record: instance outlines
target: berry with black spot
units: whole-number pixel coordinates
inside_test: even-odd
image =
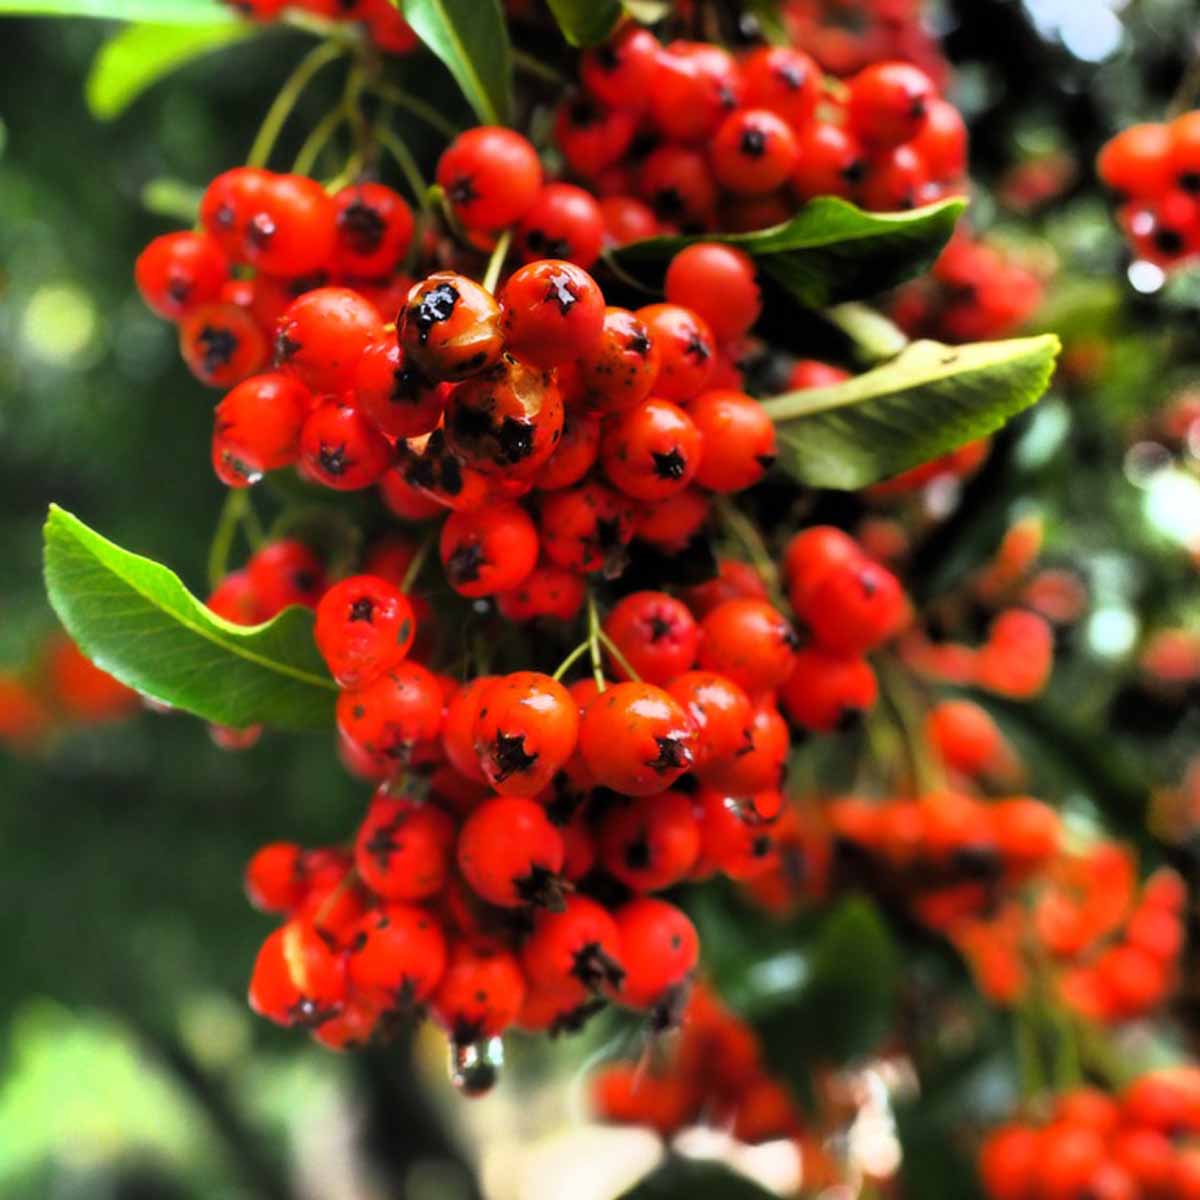
[[[455,1046],[466,1047],[487,1038],[498,1037],[513,1025],[522,1009],[526,990],[525,980],[516,957],[499,943],[487,938],[475,937],[451,942],[445,973],[430,1000],[430,1010],[435,1020],[446,1030]]]
[[[516,247],[526,262],[547,259],[567,260],[585,269],[590,268],[599,256],[604,244],[605,222],[598,202],[590,192],[570,184],[557,182],[545,185],[533,207],[525,214],[516,231]]]
[[[840,655],[815,646],[798,650],[792,675],[779,688],[779,700],[790,720],[802,729],[822,733],[850,730],[860,724],[864,715],[874,707],[878,692],[875,674],[867,660],[859,655]]]
[[[334,195],[337,235],[334,262],[340,274],[362,278],[381,278],[391,273],[407,253],[414,229],[413,215],[407,202],[394,190],[378,182],[368,181],[347,186]],[[390,312],[382,314],[390,319]]]
[[[701,625],[700,666],[729,677],[753,697],[768,692],[786,682],[793,670],[798,643],[796,632],[786,617],[767,601],[750,598],[735,598],[720,604],[705,616]]]
[[[710,148],[710,159],[715,177],[726,190],[738,195],[759,196],[771,193],[789,179],[797,163],[799,154],[796,138],[787,122],[767,109],[740,109],[727,116],[716,132]]]
[[[333,402],[316,407],[306,418],[300,432],[299,459],[302,470],[312,480],[338,491],[360,490],[378,482],[394,461],[395,455],[390,443],[364,415],[353,407]]]
[[[744,102],[749,108],[769,110],[779,116],[795,130],[803,129],[813,121],[822,90],[821,70],[809,55],[800,50],[786,46],[770,46],[754,51],[743,60],[742,69],[745,80]]]
[[[446,508],[464,512],[475,510],[504,494],[492,485],[504,482],[497,477],[490,479],[475,468],[468,467],[448,446],[444,428],[439,427],[430,434],[397,442],[398,467],[395,473],[406,487],[433,503],[432,516]],[[385,476],[385,495],[397,486]]]
[[[407,596],[395,585],[376,576],[361,574],[347,578],[329,588],[318,603],[314,633],[318,648],[338,685],[344,688],[360,688],[403,661],[412,645],[417,630],[413,610]]]
[[[585,600],[586,588],[583,578],[577,573],[552,563],[538,564],[516,589],[496,595],[497,610],[505,620],[520,623],[538,620],[551,620],[569,623],[577,618]]]
[[[689,981],[699,958],[699,938],[689,917],[674,905],[655,897],[640,897],[618,908],[614,915],[620,940],[622,964],[627,972],[616,997],[621,1003],[636,1009],[655,1009],[655,1023],[668,1028],[676,1023],[686,997]]]
[[[787,724],[771,699],[763,699],[754,706],[744,744],[731,756],[710,760],[696,771],[704,783],[732,794],[746,796],[781,788],[784,783],[791,743]]]
[[[651,92],[651,116],[660,132],[674,141],[702,145],[716,130],[725,116],[739,106],[744,88],[741,71],[735,59],[722,48],[707,42],[673,41],[664,47],[657,60],[657,68]]]
[[[572,172],[586,179],[592,179],[622,159],[630,149],[637,132],[637,116],[626,108],[611,108],[587,95],[568,96],[559,107],[554,126],[555,140]]]
[[[507,349],[538,366],[546,368],[573,361],[592,350],[601,336],[605,314],[603,294],[593,278],[581,267],[561,259],[542,259],[520,268],[509,277],[500,294],[503,332]]]
[[[702,445],[700,432],[686,411],[668,400],[651,397],[629,411],[612,417],[601,441],[600,461],[607,477],[619,490],[638,500],[655,501],[683,491],[695,475],[701,463]]]
[[[909,63],[891,61],[876,63],[864,69],[850,80],[847,104],[848,125],[864,142],[876,147],[889,148],[912,140],[921,132],[925,124],[929,107],[936,95],[936,89],[927,75],[917,67]]]
[[[607,871],[636,892],[645,893],[663,890],[687,878],[700,855],[701,829],[694,814],[692,798],[675,790],[633,799],[613,806],[602,820],[598,834],[599,860]]]
[[[340,1013],[347,991],[344,964],[310,921],[296,918],[271,933],[260,949],[253,968],[248,997],[251,1010],[280,1025],[313,1028]]]
[[[871,211],[884,212],[906,211],[918,206],[927,196],[929,177],[925,162],[911,145],[899,145],[873,154],[868,160],[864,176],[859,185],[858,195],[863,206]]]
[[[602,103],[610,107],[642,112],[650,102],[661,46],[654,34],[632,21],[608,41],[585,51],[580,61],[580,78],[587,90]]]
[[[341,692],[336,703],[336,717],[339,734],[378,772],[385,776],[393,774],[411,762],[415,749],[440,737],[443,718],[443,696],[436,677],[423,666],[405,661],[361,689]]]
[[[337,239],[335,203],[319,183],[307,177],[289,174],[268,174],[243,205],[243,222],[237,230],[237,248],[233,257],[268,275],[295,278],[326,269],[332,261]]]
[[[626,496],[592,479],[580,485],[552,492],[542,497],[539,527],[541,546],[547,557],[556,564],[579,573],[601,572],[612,577],[619,575],[625,566],[628,546],[633,536],[634,512],[632,501]]]
[[[718,199],[718,189],[708,157],[700,149],[669,143],[652,150],[636,173],[636,194],[651,208],[659,222],[688,231],[706,230],[712,226]]]
[[[578,736],[579,716],[576,703],[562,684],[546,675],[528,670],[496,678],[480,695],[474,727],[474,743],[484,775],[495,790],[504,795],[534,796],[546,788],[575,751]]]
[[[515,502],[493,504],[477,510],[451,513],[442,527],[439,543],[440,554],[448,582],[459,594],[474,598],[510,590],[520,584],[536,564],[539,546],[538,532],[528,514]]]
[[[495,298],[478,284],[464,276],[452,271],[439,271],[416,283],[409,293],[399,320],[398,339],[406,361],[434,381],[459,381],[486,370],[499,362],[504,342],[500,327],[501,313]]]
[[[218,478],[229,487],[246,487],[258,481],[266,472],[290,466],[298,460],[300,430],[312,403],[312,396],[297,380],[276,373],[251,376],[226,394],[215,409],[212,445],[212,462]]]
[[[463,877],[478,896],[489,903],[504,908],[531,906],[558,909],[563,905],[562,873],[564,854],[563,836],[549,819],[544,808],[534,800],[520,796],[498,796],[481,803],[465,821],[459,833],[457,848],[457,862]]]
[[[562,434],[549,458],[542,464],[535,478],[536,487],[545,491],[559,490],[576,484],[586,476],[598,457],[601,431],[600,418],[568,406],[564,412]]]
[[[386,337],[374,342],[365,349],[355,368],[353,382],[353,407],[361,411],[386,437],[404,439],[425,435],[437,428],[450,397],[453,385],[429,381],[420,370],[406,363],[394,338]]]
[[[720,789],[703,788],[695,799],[701,846],[699,854],[707,871],[718,870],[732,879],[748,880],[765,874],[776,865],[776,845],[772,830],[772,822],[764,819],[759,810],[757,797],[752,795],[732,794]],[[778,813],[780,806],[777,792],[773,792],[763,799]]]
[[[347,956],[347,977],[356,994],[388,1011],[408,1012],[428,999],[440,982],[446,970],[447,951],[445,934],[437,918],[424,907],[392,901],[365,916],[350,939]]]
[[[307,292],[292,302],[281,317],[276,328],[275,347],[276,362],[281,370],[296,377],[316,394],[340,393],[354,387],[356,369],[366,349],[382,338],[383,328],[378,311],[354,289],[341,287],[320,287]]]
[[[527,139],[513,130],[495,126],[477,126],[459,135],[443,152],[438,163],[436,178],[456,219],[470,232],[491,233],[504,229],[520,220],[535,202],[542,188],[543,172],[536,151]]]
[[[866,174],[866,157],[862,145],[853,132],[831,123],[814,122],[797,134],[798,157],[791,181],[793,188],[800,199],[805,200],[818,196],[831,195],[849,199]]]
[[[617,927],[610,913],[593,899],[573,893],[559,912],[540,912],[535,915],[531,932],[521,948],[520,961],[529,983],[539,989],[557,989],[574,982],[594,993],[618,988],[624,975],[620,960],[621,950]]]
[[[579,402],[588,408],[606,414],[627,412],[648,398],[658,376],[660,363],[657,346],[646,324],[630,310],[618,307],[609,307],[605,310],[602,328],[596,341],[581,354],[578,361]]]
[[[901,630],[910,613],[907,597],[896,576],[883,565],[864,559],[856,563],[848,563],[829,570],[812,592],[800,614],[808,624],[821,646],[839,654],[861,654],[878,647]]]
[[[689,609],[679,600],[663,592],[641,591],[626,596],[615,605],[604,621],[602,628],[640,679],[669,689],[670,681],[693,666],[699,646],[699,629]],[[616,678],[628,678],[618,660],[610,656],[609,670]]]
[[[268,358],[267,340],[255,319],[245,310],[229,303],[211,302],[194,307],[179,323],[179,343],[181,356],[188,368],[199,381],[211,387],[230,388],[262,369]]]
[[[668,790],[673,782],[694,766],[696,730],[683,708],[663,689],[646,683],[626,682],[610,686],[587,703],[579,728],[579,746],[584,762],[598,784],[625,795],[635,796],[648,795]]]
[[[247,564],[247,577],[263,621],[290,605],[302,605],[314,609],[325,589],[325,570],[322,561],[310,547],[296,539],[280,539],[267,544],[253,554]]]
[[[646,327],[659,352],[659,372],[653,387],[653,395],[674,401],[684,402],[692,399],[705,389],[716,363],[716,345],[714,336],[707,324],[697,313],[678,305],[665,303],[643,307],[635,312]]]
[[[732,758],[751,746],[752,705],[743,688],[726,676],[716,672],[696,670],[679,674],[666,685],[666,689],[685,710],[698,732],[695,751],[694,769],[700,773],[712,763]]]
[[[140,253],[135,264],[135,282],[143,300],[152,311],[167,320],[178,321],[200,305],[220,300],[229,275],[228,260],[218,241],[206,232],[178,231],[156,237]]]
[[[376,895],[392,900],[416,901],[431,898],[444,890],[454,854],[455,828],[451,818],[435,804],[390,795],[382,788],[373,799],[356,836],[354,848],[355,866],[362,881]]]
[[[689,404],[688,412],[699,433],[703,450],[695,480],[701,486],[719,493],[731,493],[744,490],[760,482],[777,459],[777,444],[774,424],[758,401],[738,390],[706,391]]]

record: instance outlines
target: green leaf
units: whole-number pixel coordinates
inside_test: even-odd
[[[731,1170],[717,1162],[670,1158],[632,1189],[622,1194],[619,1200],[768,1200],[771,1195],[752,1180]]]
[[[781,466],[808,485],[852,491],[927,461],[995,431],[1011,417],[1035,403],[1047,388],[1060,346],[1057,336],[1048,335],[952,347],[931,341],[917,341],[886,364],[833,387],[794,392],[764,402],[764,408],[776,423]]]
[[[0,16],[8,15],[86,17],[130,21],[149,21],[160,25],[173,24],[193,25],[222,23],[232,25],[240,24],[240,19],[232,9],[216,0],[0,0]]]
[[[659,286],[671,257],[685,246],[700,241],[716,241],[740,247],[754,258],[759,268],[798,300],[812,308],[877,294],[924,271],[935,259],[948,240],[967,202],[957,197],[905,213],[868,213],[837,197],[819,197],[806,203],[791,220],[781,225],[749,233],[713,233],[645,239],[618,249],[614,256],[621,268],[640,279]]]
[[[193,59],[234,42],[250,37],[261,28],[248,23],[241,24],[225,22],[196,25],[135,24],[124,28],[102,46],[95,57],[85,84],[85,95],[92,114],[103,121],[117,117],[143,91],[164,76]]]
[[[392,0],[402,7],[405,18],[420,38],[449,69],[480,121],[487,124],[508,124],[512,110],[512,64],[509,37],[499,0]]]
[[[806,1088],[813,1063],[839,1063],[867,1053],[885,1036],[891,1024],[897,976],[900,964],[896,946],[875,905],[863,897],[854,897],[844,902],[825,917],[806,950],[807,969],[798,985],[782,995],[780,1003],[754,1022],[766,1048],[766,1058],[800,1093]]]
[[[644,25],[651,25],[663,20],[671,13],[671,0],[622,0],[622,6],[629,16]]]
[[[48,596],[63,625],[88,656],[127,685],[152,698],[221,725],[239,728],[261,723],[292,730],[330,727],[336,690],[314,645],[312,611],[293,606],[266,624],[249,628],[234,625],[213,614],[163,565],[120,548],[59,507],[52,505],[44,531],[44,567]]]
[[[621,0],[548,0],[548,5],[564,36],[571,45],[581,47],[594,45],[603,41],[609,36],[622,14]]]

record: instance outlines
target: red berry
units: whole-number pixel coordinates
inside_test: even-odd
[[[440,271],[412,286],[399,321],[399,339],[405,360],[434,381],[457,381],[482,372],[499,361],[503,347],[500,308],[493,296],[473,281],[452,271]]]
[[[884,566],[864,559],[856,564],[839,566],[827,572],[803,608],[802,614],[822,646],[837,653],[846,654],[862,653],[875,648],[899,632],[909,613],[907,599],[896,577]]]
[[[544,187],[533,207],[526,213],[517,230],[517,247],[527,262],[543,259],[567,260],[582,268],[590,268],[599,256],[604,244],[605,221],[599,205],[590,192],[567,183],[550,183]]]
[[[539,912],[535,915],[532,929],[521,950],[521,963],[531,984],[539,988],[560,988],[574,981],[592,992],[619,986],[624,973],[620,963],[620,943],[616,923],[605,908],[585,896],[574,894],[567,897],[563,908],[556,912]]]
[[[400,589],[380,578],[368,575],[356,575],[335,584],[323,596],[318,606],[314,633],[318,647],[339,686],[345,688],[361,687],[395,666],[406,657],[415,636],[415,623],[411,605]]]
[[[536,477],[536,487],[546,491],[556,490],[574,485],[586,476],[598,457],[600,441],[600,419],[569,407],[565,410],[561,436],[551,455],[541,466]]]
[[[378,278],[389,274],[406,255],[415,225],[412,213],[406,201],[395,191],[379,183],[367,181],[344,187],[334,197],[337,235],[335,261],[338,271],[345,275],[367,278]]]
[[[339,731],[379,772],[390,773],[409,762],[418,746],[439,737],[443,718],[443,697],[435,677],[422,666],[405,661],[361,689],[342,692],[337,701],[336,712]]]
[[[864,714],[873,708],[877,698],[877,682],[870,664],[859,655],[841,656],[816,647],[804,647],[797,652],[793,673],[780,687],[779,699],[790,719],[803,729],[818,732],[844,730],[857,726]]]
[[[356,409],[333,402],[321,405],[307,416],[300,432],[300,461],[306,474],[314,480],[332,489],[343,491],[363,489],[377,483],[394,461],[394,454],[388,441],[364,415]]]
[[[642,111],[649,103],[657,69],[657,61],[661,47],[656,37],[649,30],[630,22],[607,43],[589,49],[583,54],[580,65],[580,77],[586,88],[601,102],[611,107]]]
[[[355,843],[355,865],[362,880],[371,891],[387,899],[413,901],[430,898],[441,892],[447,880],[454,848],[455,828],[449,816],[435,805],[390,796],[382,789],[373,800],[358,832]]]
[[[570,169],[576,174],[591,180],[624,157],[632,144],[637,128],[636,116],[627,108],[610,108],[588,96],[567,97],[559,107],[554,126],[555,139]]]
[[[866,68],[850,81],[847,111],[850,126],[865,142],[882,147],[890,147],[910,141],[920,133],[925,123],[928,109],[936,94],[930,78],[916,66],[901,62],[880,62]]]
[[[768,602],[749,598],[728,600],[711,611],[703,620],[701,628],[700,666],[728,676],[752,695],[772,690],[785,682],[793,672],[798,644],[794,629],[782,614]]]
[[[701,436],[703,451],[695,482],[718,493],[730,493],[744,490],[759,482],[774,463],[777,455],[775,426],[759,402],[740,391],[705,391],[689,405],[689,413]]]
[[[558,909],[562,904],[561,875],[564,858],[563,836],[549,820],[543,807],[531,799],[518,796],[499,796],[481,803],[465,821],[459,834],[457,853],[458,868],[474,892],[489,903],[506,908],[529,905]]]
[[[375,341],[365,349],[354,370],[352,405],[365,415],[388,438],[410,438],[430,433],[438,426],[451,394],[451,384],[430,382],[416,369],[406,365],[398,345],[392,337]]]
[[[731,758],[751,745],[752,706],[743,689],[726,676],[711,671],[689,671],[679,675],[667,684],[667,690],[685,710],[698,731],[694,767],[701,772],[711,763]]]
[[[821,94],[821,72],[816,63],[805,52],[789,47],[764,47],[750,54],[741,64],[745,79],[745,104],[756,109],[768,109],[784,119],[793,129],[798,130],[812,121]]]
[[[611,610],[602,628],[641,680],[668,688],[671,681],[682,672],[689,670],[695,661],[699,640],[699,632],[692,614],[682,602],[662,592],[642,591],[625,597]],[[619,678],[627,678],[620,663],[614,658],[609,661],[612,672]]]
[[[336,246],[336,213],[333,201],[317,181],[298,175],[268,175],[259,188],[254,190],[244,209],[244,220],[239,229],[236,257],[268,275],[294,277],[304,276],[328,266]]]
[[[635,1008],[660,1007],[664,1024],[674,1024],[673,1001],[686,984],[698,961],[699,941],[694,926],[682,911],[665,901],[650,897],[641,897],[626,904],[614,914],[621,945],[621,960],[627,974],[617,996],[622,1003]]]
[[[524,671],[496,678],[480,695],[474,729],[474,743],[484,775],[500,794],[533,796],[545,788],[574,752],[578,735],[579,717],[577,705],[561,683],[538,672]]]
[[[303,864],[303,852],[300,846],[289,842],[277,842],[260,847],[245,869],[244,884],[247,895],[254,907],[265,912],[286,913],[297,907],[304,898],[307,886]]]
[[[443,152],[439,160],[436,177],[457,220],[469,230],[489,233],[501,230],[520,220],[535,202],[542,187],[542,168],[536,152],[528,140],[513,130],[494,126],[479,126],[460,134]]]
[[[580,573],[603,571],[619,574],[624,562],[625,550],[633,535],[633,510],[630,499],[594,480],[579,486],[552,492],[544,497],[541,504],[540,537],[544,553],[556,564]]]
[[[718,128],[710,148],[710,159],[715,177],[725,189],[739,195],[759,196],[772,192],[789,179],[797,164],[799,151],[795,136],[785,120],[767,109],[741,109],[729,115]]]
[[[509,277],[500,295],[503,332],[508,350],[546,368],[574,360],[590,351],[600,338],[605,316],[604,299],[599,287],[587,272],[573,263],[556,259],[543,259],[520,268]]]
[[[650,92],[651,112],[655,123],[665,136],[675,141],[701,143],[713,134],[724,117],[737,106],[742,90],[742,82],[738,65],[727,52],[709,43],[676,41],[667,45],[658,56],[657,69]]]
[[[253,1011],[281,1025],[314,1028],[337,1014],[346,995],[346,982],[343,964],[309,921],[294,919],[272,933],[263,944],[255,961],[249,989],[249,1003]]]
[[[411,1011],[414,1006],[427,1000],[439,983],[446,969],[447,952],[445,935],[436,918],[424,908],[409,904],[391,902],[366,915],[350,940],[347,967],[348,980],[357,994],[387,1011]]]
[[[354,387],[356,370],[363,353],[382,336],[382,324],[375,307],[350,288],[324,287],[309,291],[292,302],[278,322],[275,345],[277,362],[287,373],[295,375],[315,394],[339,393]]]
[[[243,381],[223,398],[215,410],[212,456],[215,471],[222,482],[231,487],[244,487],[255,483],[267,472],[294,464],[298,459],[301,427],[312,403],[312,397],[299,382],[280,374],[262,374]]]
[[[848,199],[863,177],[865,166],[862,146],[854,134],[834,124],[815,121],[797,135],[798,157],[791,184],[801,200],[830,194]]]
[[[660,500],[684,490],[700,466],[702,448],[700,434],[687,412],[670,401],[651,397],[629,411],[613,418],[602,438],[600,457],[606,476],[619,490],[636,499],[648,501]]]
[[[656,345],[646,325],[633,313],[624,308],[608,307],[605,312],[599,337],[580,354],[578,376],[581,403],[592,409],[605,413],[627,412],[649,396],[659,372],[660,360]]]
[[[536,528],[526,512],[516,503],[499,503],[477,511],[452,513],[443,526],[439,544],[441,559],[451,586],[463,596],[480,597],[510,590],[520,584],[534,568],[538,555],[538,536]]]
[[[256,596],[263,620],[268,619],[287,606],[295,604],[315,608],[326,586],[323,563],[308,546],[296,539],[282,539],[268,544],[254,554],[246,565],[251,592]]]
[[[218,301],[228,277],[229,265],[225,254],[218,242],[207,233],[181,231],[159,236],[152,240],[138,256],[135,266],[135,282],[144,301],[155,313],[169,320],[179,320],[200,305]]]
[[[445,972],[430,1002],[432,1016],[446,1029],[456,1046],[465,1046],[502,1034],[514,1023],[522,1008],[525,995],[525,982],[516,957],[495,942],[479,938],[452,943]]]
[[[688,876],[700,852],[701,832],[695,817],[691,798],[679,792],[666,793],[631,799],[623,804],[615,804],[605,816],[598,835],[600,860],[608,872],[637,892],[653,892],[672,886]]]
[[[716,346],[711,330],[698,314],[674,304],[656,304],[637,310],[636,315],[648,329],[651,338],[658,348],[660,361],[659,372],[653,388],[655,395],[674,401],[688,401],[703,391],[715,365]]]
[[[744,251],[715,242],[696,242],[675,254],[668,267],[665,280],[665,294],[670,303],[690,309],[705,320],[718,341],[723,343],[742,337],[754,324],[760,314],[762,302],[753,261]]]
[[[267,342],[256,321],[243,309],[227,303],[211,302],[192,308],[179,324],[179,342],[181,355],[188,368],[199,381],[211,387],[230,388],[265,366],[268,354]]]
[[[718,188],[707,156],[701,150],[670,143],[658,147],[647,156],[637,171],[636,192],[651,208],[659,221],[691,230],[702,230],[711,227],[717,205]]]

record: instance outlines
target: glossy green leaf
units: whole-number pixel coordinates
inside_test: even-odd
[[[658,237],[631,243],[614,253],[618,266],[638,278],[658,286],[670,260],[681,248],[698,241],[717,241],[740,247],[754,258],[760,270],[804,304],[814,307],[872,296],[921,273],[933,262],[952,234],[957,219],[965,209],[965,201],[957,197],[905,213],[868,213],[837,197],[819,197],[806,203],[791,220],[781,225],[749,233],[714,233]]]
[[[837,386],[791,393],[766,401],[763,406],[776,423],[781,466],[799,480],[813,486],[854,490],[908,469],[995,431],[1013,416],[1037,401],[1047,388],[1060,345],[1054,334],[953,347],[930,341],[915,342],[887,363]]]
[[[620,0],[548,0],[548,5],[564,36],[571,45],[579,47],[594,45],[605,40],[621,17],[622,11]]]
[[[508,124],[512,110],[512,57],[507,27],[499,0],[392,0],[402,8],[405,18],[420,38],[448,68],[481,122],[488,124]]]
[[[250,628],[234,625],[215,615],[164,565],[126,551],[93,531],[71,514],[53,505],[44,529],[44,568],[48,596],[60,620],[85,653],[104,669],[143,694],[218,724],[238,728],[261,723],[285,729],[313,729],[331,726],[336,691],[313,641],[313,613],[293,606],[268,623]]]
[[[13,15],[84,17],[131,21],[149,21],[158,24],[176,24],[191,25],[220,23],[234,25],[240,20],[232,9],[216,0],[0,0],[0,16]]]
[[[260,28],[251,24],[222,22],[196,25],[144,23],[125,27],[102,46],[95,57],[85,84],[85,94],[91,113],[102,120],[117,117],[145,90],[161,78],[193,59],[253,35]]]
[[[769,1200],[771,1194],[747,1177],[739,1174],[717,1162],[670,1158],[632,1189],[624,1193],[618,1200]]]

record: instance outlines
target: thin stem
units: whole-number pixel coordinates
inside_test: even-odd
[[[590,650],[590,640],[584,640],[566,656],[553,673],[552,678],[557,681],[561,680],[571,666]]]
[[[428,215],[432,210],[432,204],[429,193],[430,189],[415,159],[404,142],[400,139],[385,125],[378,124],[375,131],[376,140],[391,155],[403,174],[416,202],[424,215]]]
[[[630,680],[637,682],[641,681],[640,676],[623,653],[608,634],[601,627],[598,631],[599,640]]]
[[[514,66],[528,74],[561,88],[565,88],[569,81],[558,71],[524,51],[514,48],[512,52],[512,59]]]
[[[605,684],[600,642],[600,624],[594,594],[589,590],[587,598],[588,638],[594,680],[600,693],[605,692]]]
[[[237,530],[249,505],[249,489],[235,487],[228,492],[222,507],[209,551],[207,570],[210,590],[215,590],[227,574],[229,556]]]
[[[439,112],[431,105],[406,90],[386,81],[376,81],[368,84],[368,89],[381,99],[411,113],[424,121],[448,139],[456,137],[462,130]]]
[[[512,232],[509,228],[502,233],[489,259],[481,284],[486,291],[494,293],[505,260],[512,240]]]
[[[714,508],[718,518],[732,537],[740,544],[773,597],[778,598],[780,594],[780,581],[778,569],[755,524],[727,497],[722,496],[715,499]]]
[[[407,593],[415,583],[434,544],[436,533],[431,531],[420,545],[408,567],[402,580],[400,591]]]
[[[247,494],[244,510],[242,514],[242,529],[252,551],[256,551],[266,542],[266,534],[262,523],[254,507],[249,489],[245,489]]]
[[[931,755],[915,706],[915,698],[905,669],[897,663],[881,658],[877,665],[881,693],[894,714],[897,728],[909,762],[912,788],[920,792],[937,791],[945,784],[942,771]]]
[[[347,48],[334,42],[322,42],[311,50],[299,63],[285,82],[266,114],[248,154],[247,166],[262,167],[266,165],[283,126],[305,88],[324,66],[342,56]]]
[[[1019,1091],[1022,1100],[1028,1102],[1045,1091],[1045,1077],[1041,1059],[1037,1035],[1031,1015],[1024,1009],[1018,1009],[1014,1015],[1014,1032],[1018,1070]]]
[[[312,129],[297,155],[292,167],[292,174],[306,175],[310,174],[320,155],[346,117],[339,106],[327,113]]]

